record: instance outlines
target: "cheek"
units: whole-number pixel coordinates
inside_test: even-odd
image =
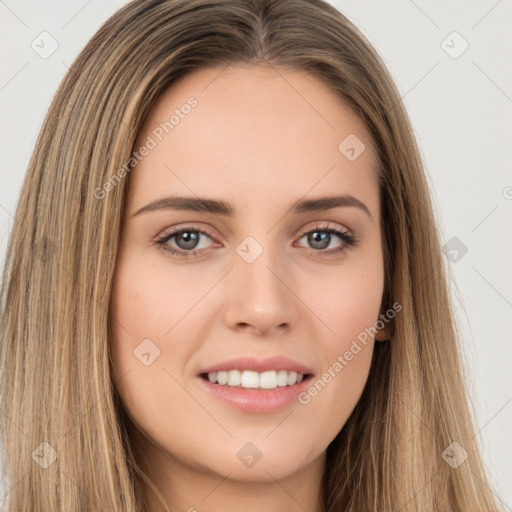
[[[327,354],[333,355],[333,351],[345,350],[344,345],[352,339],[370,338],[369,331],[377,322],[382,299],[383,287],[383,271],[382,260],[373,256],[369,262],[364,259],[347,261],[347,265],[342,265],[325,270],[321,273],[316,272],[314,281],[309,277],[303,285],[303,292],[308,298],[308,304],[325,328],[325,335],[321,337],[325,342],[324,349]]]
[[[319,348],[323,353],[325,363],[318,374],[313,378],[309,386],[298,397],[299,403],[306,409],[308,418],[308,427],[313,431],[321,434],[323,438],[333,439],[343,427],[360,399],[368,378],[374,346],[374,339],[366,333],[363,337],[350,336],[350,331],[359,334],[360,325],[352,317],[350,325],[346,325],[342,336],[337,336],[335,341],[331,342],[325,340]]]
[[[128,251],[120,251],[112,293],[111,307],[112,337],[112,357],[119,367],[124,367],[125,371],[139,361],[134,358],[134,352],[143,340],[150,339],[161,351],[154,363],[161,368],[167,368],[172,372],[183,372],[183,367],[194,352],[198,350],[201,338],[199,333],[201,326],[197,319],[198,311],[208,303],[208,299],[205,295],[215,282],[216,276],[209,275],[185,265],[170,265],[163,257],[151,258],[139,251],[132,249]]]
[[[197,414],[197,405],[183,389],[182,384],[187,361],[197,348],[194,344],[193,325],[186,313],[197,300],[182,293],[178,296],[171,290],[182,289],[183,283],[175,281],[161,269],[147,265],[141,260],[120,257],[117,268],[112,291],[111,312],[112,338],[110,342],[110,349],[114,382],[124,407],[134,424],[151,438],[159,440],[181,439],[188,449],[192,449],[194,444],[187,444],[183,438],[183,432],[191,432],[190,418]],[[189,286],[198,296],[199,284]]]
[[[171,273],[167,262],[156,264],[134,250],[129,252],[120,249],[112,291],[111,306],[111,316],[112,338],[110,342],[113,375],[117,389],[129,413],[137,418],[155,418],[157,404],[167,404],[171,396],[179,400],[179,409],[185,417],[191,400],[181,400],[184,391],[178,382],[183,382],[192,355],[200,349],[202,337],[198,333],[197,310],[193,308],[205,294],[210,286],[205,277],[187,272],[184,266],[176,266]]]
[[[323,326],[321,337],[316,338],[323,365],[321,370],[299,401],[305,407],[311,411],[308,421],[312,429],[334,437],[346,422],[360,398],[368,377],[372,358],[376,323],[379,317],[383,288],[383,268],[380,260],[374,257],[370,263],[361,261],[332,270],[332,276],[317,276],[317,286],[310,295],[311,310],[317,312]]]
[[[112,295],[112,314],[119,324],[131,333],[140,333],[149,338],[149,333],[156,338],[163,339],[185,319],[191,308],[204,294],[207,289],[204,276],[187,272],[187,268],[178,266],[152,265],[142,258],[131,257],[125,260],[121,259],[118,265]]]

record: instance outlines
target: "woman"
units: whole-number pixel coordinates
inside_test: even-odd
[[[372,47],[345,17],[323,1],[140,0],[123,7],[101,27],[71,67],[51,105],[25,179],[10,240],[3,279],[1,341],[2,466],[8,485],[6,510],[156,510],[467,511],[498,511],[475,441],[437,229],[422,165],[404,107],[386,68]]]

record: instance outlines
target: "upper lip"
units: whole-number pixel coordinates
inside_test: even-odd
[[[306,366],[299,363],[285,356],[275,356],[262,359],[258,359],[252,356],[243,356],[221,362],[213,365],[201,371],[200,374],[213,372],[237,370],[241,371],[245,370],[254,371],[259,373],[274,370],[281,370],[294,371],[301,374],[312,374],[312,370]]]

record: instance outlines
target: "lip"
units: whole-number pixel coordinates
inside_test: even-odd
[[[258,359],[252,356],[241,356],[211,366],[200,371],[199,375],[213,372],[237,370],[241,371],[245,370],[254,371],[260,373],[273,370],[281,370],[294,371],[303,374],[313,374],[312,370],[306,366],[299,363],[285,356],[275,356],[262,359]]]
[[[249,389],[233,387],[226,385],[213,384],[199,375],[198,378],[199,384],[209,394],[229,406],[244,412],[257,413],[271,413],[284,408],[295,402],[298,402],[298,395],[311,385],[312,375],[310,374],[299,383],[291,386],[278,387],[270,390],[264,389]]]

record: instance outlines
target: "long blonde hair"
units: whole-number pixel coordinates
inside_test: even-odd
[[[125,415],[111,379],[109,354],[110,328],[110,296],[129,175],[105,187],[130,158],[137,133],[156,98],[178,78],[195,69],[239,63],[278,66],[315,74],[364,121],[378,153],[383,247],[386,268],[383,312],[397,301],[404,309],[395,317],[392,341],[376,344],[369,379],[359,403],[335,440],[328,446],[322,505],[324,512],[498,511],[497,504],[481,462],[460,352],[460,337],[449,298],[448,280],[427,181],[408,117],[392,78],[376,52],[352,23],[332,6],[320,0],[134,0],[107,20],[78,56],[59,87],[40,132],[21,191],[7,251],[2,284],[0,339],[2,478],[6,487],[6,511],[68,512],[98,509],[119,512],[146,510],[140,484],[146,477],[137,464]],[[456,441],[469,456],[459,467],[452,467],[442,458],[446,448]]]

